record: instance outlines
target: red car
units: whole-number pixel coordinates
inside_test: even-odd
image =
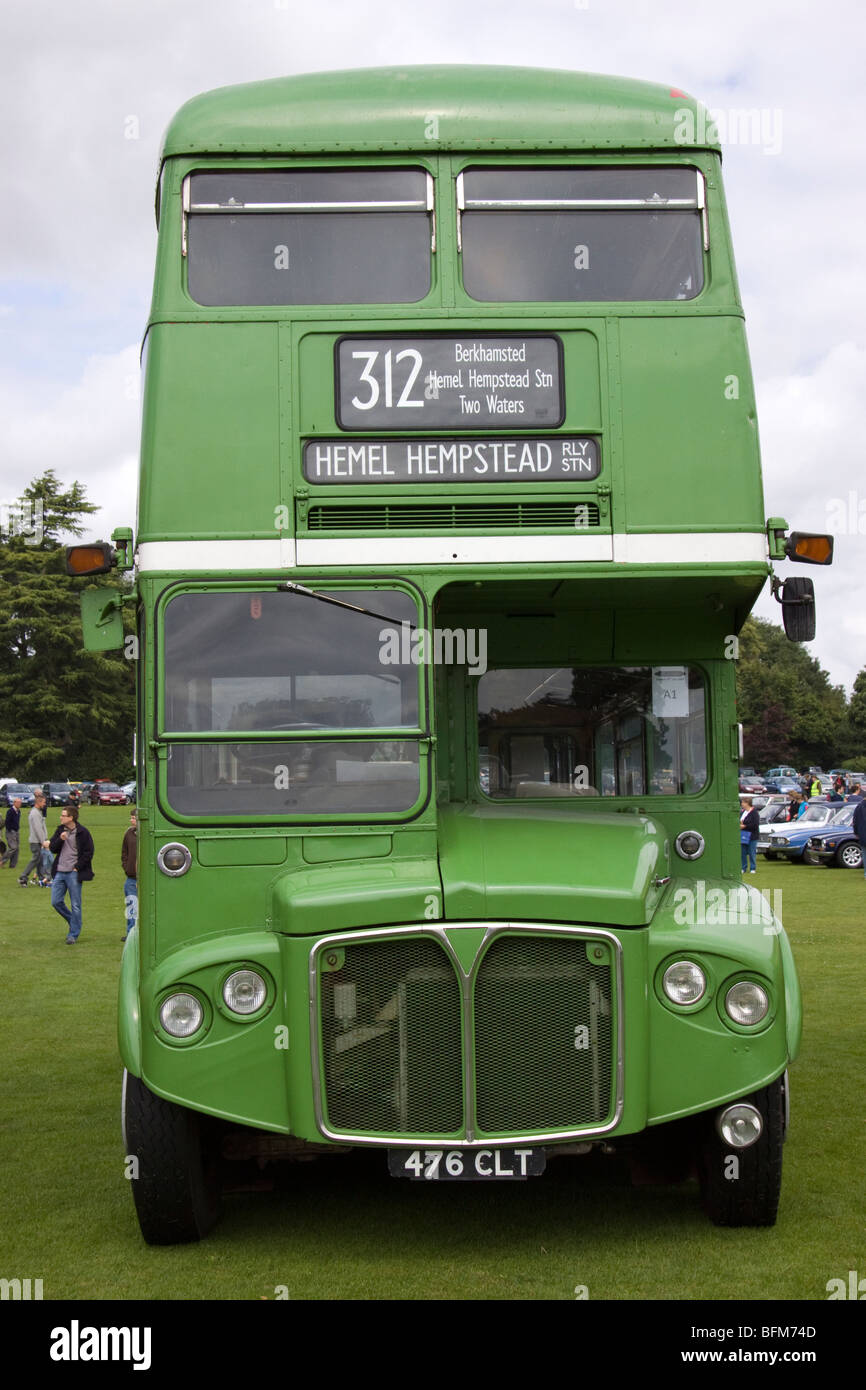
[[[126,804],[128,799],[126,795],[118,785],[109,781],[101,780],[94,783],[90,790],[90,804],[99,806],[104,805],[121,805]]]

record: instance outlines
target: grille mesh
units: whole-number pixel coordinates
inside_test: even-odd
[[[570,501],[532,502],[508,501],[484,503],[384,503],[350,505],[324,504],[310,506],[306,518],[306,531],[399,531],[433,529],[439,531],[501,528],[518,529],[540,529],[563,528],[573,531],[599,527],[599,505],[581,495]]]
[[[586,955],[598,941],[536,932],[497,936],[482,960],[474,986],[474,1066],[477,1132],[480,1138],[599,1127],[612,1117],[615,1043],[611,973],[607,946],[603,963],[595,964]],[[385,938],[348,944],[340,970],[320,970],[324,1113],[334,1133],[392,1136],[458,1136],[464,1129],[460,985],[450,958],[436,939],[421,937]]]
[[[567,1129],[601,1123],[611,1110],[611,1067],[613,1048],[609,966],[592,966],[586,956],[586,939],[504,936],[493,943],[481,966],[475,994],[475,1043],[478,1126],[486,1134],[547,1129]]]
[[[322,1023],[327,1114],[332,1128],[345,1132],[373,1131],[381,1134],[458,1133],[463,1119],[461,1071],[462,1063],[459,986],[450,961],[438,943],[427,939],[359,943],[346,948],[342,969],[322,975]]]

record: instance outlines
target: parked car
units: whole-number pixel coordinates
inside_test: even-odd
[[[759,777],[741,768],[739,775],[739,792],[742,794],[763,794],[766,790],[766,784],[763,778]]]
[[[795,768],[788,766],[780,766],[769,769],[764,775],[765,780],[774,780],[781,776],[795,779],[799,784],[799,774]]]
[[[787,822],[790,798],[783,795],[771,795],[759,808],[759,819],[762,825],[780,822]],[[757,807],[759,798],[755,798],[753,805]]]
[[[766,790],[776,794],[784,794],[789,796],[793,792],[800,793],[802,789],[799,779],[792,778],[787,776],[778,776],[772,779],[769,778],[765,779]]]
[[[137,785],[135,781],[132,781],[122,785],[121,788],[130,804],[136,801]]]
[[[769,861],[786,858],[793,863],[804,863],[803,856],[810,838],[820,826],[826,825],[838,811],[823,798],[813,798],[808,804],[803,816],[796,821],[770,825],[761,828],[757,849]]]
[[[120,805],[127,804],[128,798],[117,784],[102,779],[93,784],[90,791],[90,804],[98,806],[109,805]]]
[[[23,807],[32,807],[35,803],[34,793],[28,785],[15,782],[7,782],[0,790],[0,804],[11,807],[14,801],[20,798]]]
[[[831,867],[863,869],[862,847],[852,828],[852,820],[857,805],[849,805],[838,810],[829,824],[809,837],[806,854],[812,863],[824,863]]]
[[[65,806],[70,804],[71,793],[72,789],[67,782],[47,782],[42,786],[49,806]]]

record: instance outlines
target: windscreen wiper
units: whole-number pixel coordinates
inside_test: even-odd
[[[374,611],[312,590],[295,582],[286,581],[277,585],[277,590],[300,595],[307,597],[386,622],[399,628],[404,624],[413,630],[417,630],[417,626],[406,619],[397,619]]]

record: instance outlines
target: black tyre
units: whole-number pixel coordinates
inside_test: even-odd
[[[839,867],[859,869],[863,869],[863,856],[861,846],[854,842],[850,842],[840,847],[835,856],[835,861]]]
[[[777,853],[766,851],[764,856],[766,860],[771,862],[776,861],[779,857]]]
[[[775,1224],[781,1187],[783,1142],[785,1130],[785,1079],[780,1077],[768,1087],[742,1099],[758,1108],[764,1122],[762,1136],[750,1148],[735,1150],[720,1137],[715,1127],[716,1109],[702,1118],[698,1157],[698,1169],[703,1203],[713,1223],[719,1226],[770,1226]]]
[[[131,1177],[131,1185],[142,1235],[149,1245],[168,1245],[195,1241],[207,1234],[219,1217],[221,1201],[215,1156],[204,1141],[205,1117],[154,1095],[141,1080],[125,1072],[123,1098],[124,1141],[128,1159],[138,1160]]]

